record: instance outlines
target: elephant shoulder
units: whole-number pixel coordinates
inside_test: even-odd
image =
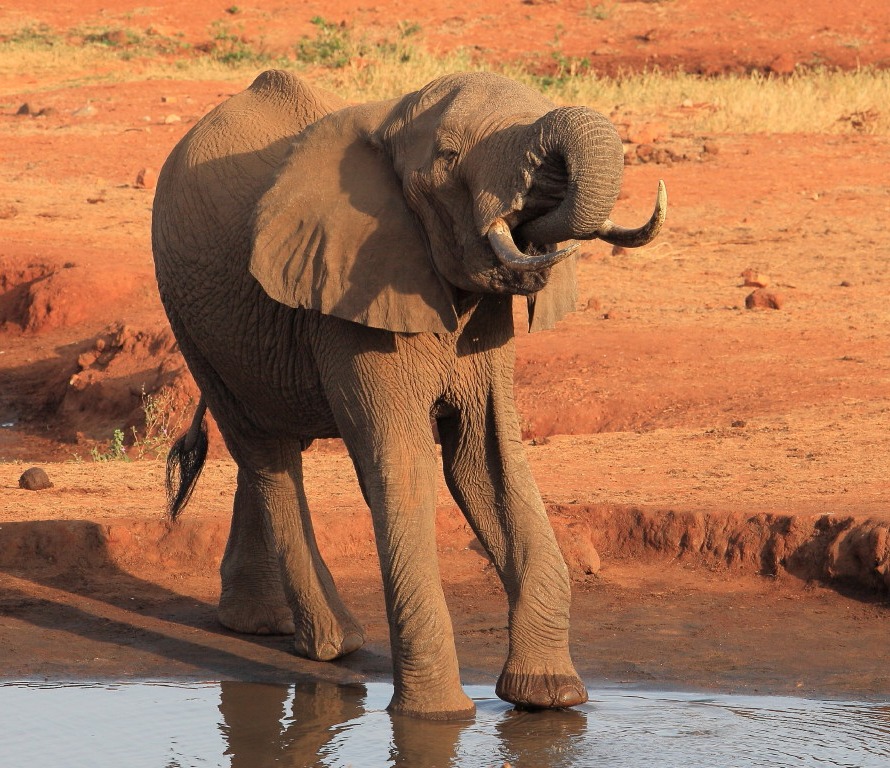
[[[249,87],[224,101],[199,120],[172,151],[161,172],[157,185],[156,214],[163,215],[164,197],[175,203],[186,201],[205,224],[204,231],[235,226],[243,228],[245,220],[260,194],[268,187],[276,171],[287,155],[294,139],[309,125],[346,104],[339,97],[311,85],[290,73],[278,70],[269,70],[259,75]],[[179,219],[174,210],[174,229]]]
[[[291,116],[295,121],[296,133],[325,115],[345,107],[347,102],[335,94],[311,84],[290,72],[282,70],[267,70],[260,74],[247,89],[246,93],[250,93],[257,101],[279,106],[283,113]]]
[[[222,160],[232,165],[228,177],[245,179],[270,167],[276,167],[284,158],[294,137],[322,117],[343,107],[346,103],[337,96],[312,85],[290,73],[279,70],[270,70],[260,74],[248,88],[232,96],[205,115],[184,137],[171,155],[171,161],[180,173],[194,170],[206,164]]]

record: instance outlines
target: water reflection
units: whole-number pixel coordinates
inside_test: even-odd
[[[610,690],[597,692],[586,707],[554,712],[522,712],[493,697],[489,688],[467,688],[477,704],[477,717],[471,721],[429,722],[385,713],[392,689],[384,684],[342,687],[319,683],[288,688],[240,683],[222,683],[220,709],[233,767],[277,765],[334,768],[352,766],[396,768],[462,768],[469,765],[565,768],[594,764],[650,766],[655,755],[660,766],[710,766],[717,765],[774,766],[795,763],[861,767],[890,765],[890,706],[771,697],[708,696]]]
[[[516,768],[568,768],[603,765],[642,768],[812,765],[886,768],[890,763],[890,705],[884,703],[821,701],[783,697],[726,696],[611,689],[592,691],[591,701],[582,707],[560,712],[520,712],[494,697],[491,687],[467,686],[467,692],[478,705],[475,719],[458,722],[431,722],[390,715],[384,710],[392,694],[392,686],[380,683],[346,686],[313,681],[290,685],[227,682],[219,684],[142,683],[108,684],[0,684],[0,707],[5,723],[0,732],[0,766],[7,768],[41,765],[187,768],[185,766],[330,768],[497,768],[508,762]]]
[[[331,768],[342,765],[385,765],[394,768],[446,768],[465,765],[472,754],[478,758],[480,746],[486,753],[486,764],[498,765],[519,759],[523,765],[569,768],[576,764],[577,752],[572,746],[587,729],[587,714],[577,710],[532,713],[517,711],[499,700],[476,696],[480,712],[474,720],[452,721],[426,721],[384,712],[392,691],[383,684],[347,686],[315,683],[287,686],[224,681],[220,686],[221,732],[225,738],[232,768],[282,766]]]
[[[339,686],[328,683],[307,683],[292,687],[281,685],[238,682],[222,682],[220,686],[219,710],[222,716],[221,731],[228,745],[225,754],[231,756],[231,768],[260,768],[267,765],[315,766],[324,747],[344,724],[361,716],[367,692],[364,686]]]

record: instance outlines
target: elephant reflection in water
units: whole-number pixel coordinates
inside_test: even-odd
[[[220,711],[223,721],[221,729],[227,743],[226,754],[231,757],[231,768],[263,768],[267,766],[290,766],[294,768],[325,768],[332,765],[330,757],[336,755],[336,739],[366,718],[364,735],[376,722],[381,729],[391,727],[391,741],[382,733],[371,743],[365,741],[354,750],[361,753],[365,768],[383,764],[397,768],[445,768],[467,764],[467,758],[497,765],[506,761],[550,768],[569,768],[577,763],[578,756],[571,747],[586,729],[586,714],[572,710],[558,710],[545,713],[529,713],[518,710],[498,711],[494,728],[495,744],[490,730],[481,731],[477,722],[424,720],[366,709],[367,689],[361,685],[341,685],[325,682],[298,683],[294,686],[243,682],[221,682]],[[374,755],[374,744],[384,745],[389,740],[388,754]],[[357,731],[354,738],[363,738]]]
[[[268,765],[315,765],[320,751],[333,735],[332,727],[361,715],[365,691],[362,686],[337,686],[329,683],[315,682],[297,684],[292,695],[290,685],[239,682],[221,682],[219,709],[223,720],[222,731],[228,746],[226,754],[231,756],[231,768],[261,768]],[[286,711],[290,697],[291,714]]]

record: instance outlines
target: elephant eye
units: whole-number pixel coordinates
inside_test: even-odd
[[[449,171],[453,169],[458,159],[458,153],[456,150],[448,148],[443,148],[439,150],[438,157],[442,160],[445,167]]]

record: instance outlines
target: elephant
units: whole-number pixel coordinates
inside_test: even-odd
[[[508,652],[495,689],[501,698],[523,708],[564,708],[588,699],[569,652],[570,579],[525,456],[513,395],[514,337],[513,296],[526,296],[530,331],[549,328],[576,306],[575,241],[595,239],[634,248],[655,238],[666,216],[666,193],[660,181],[653,214],[641,227],[622,227],[609,218],[621,185],[624,147],[609,119],[586,107],[558,107],[530,86],[488,72],[446,75],[401,98],[353,105],[284,71],[271,70],[201,118],[173,149],[158,176],[152,218],[152,243],[159,294],[176,339],[201,394],[193,422],[168,455],[168,492],[174,520],[188,500],[206,456],[206,409],[211,411],[238,469],[231,527],[222,563],[219,620],[230,629],[258,633],[294,633],[295,653],[313,660],[336,660],[364,644],[363,629],[342,601],[318,549],[302,480],[301,452],[316,438],[343,438],[372,518],[390,632],[394,689],[389,711],[437,720],[471,717],[475,707],[461,686],[455,642],[438,570],[434,524],[436,481],[439,463],[451,494],[495,566],[508,602]]]

